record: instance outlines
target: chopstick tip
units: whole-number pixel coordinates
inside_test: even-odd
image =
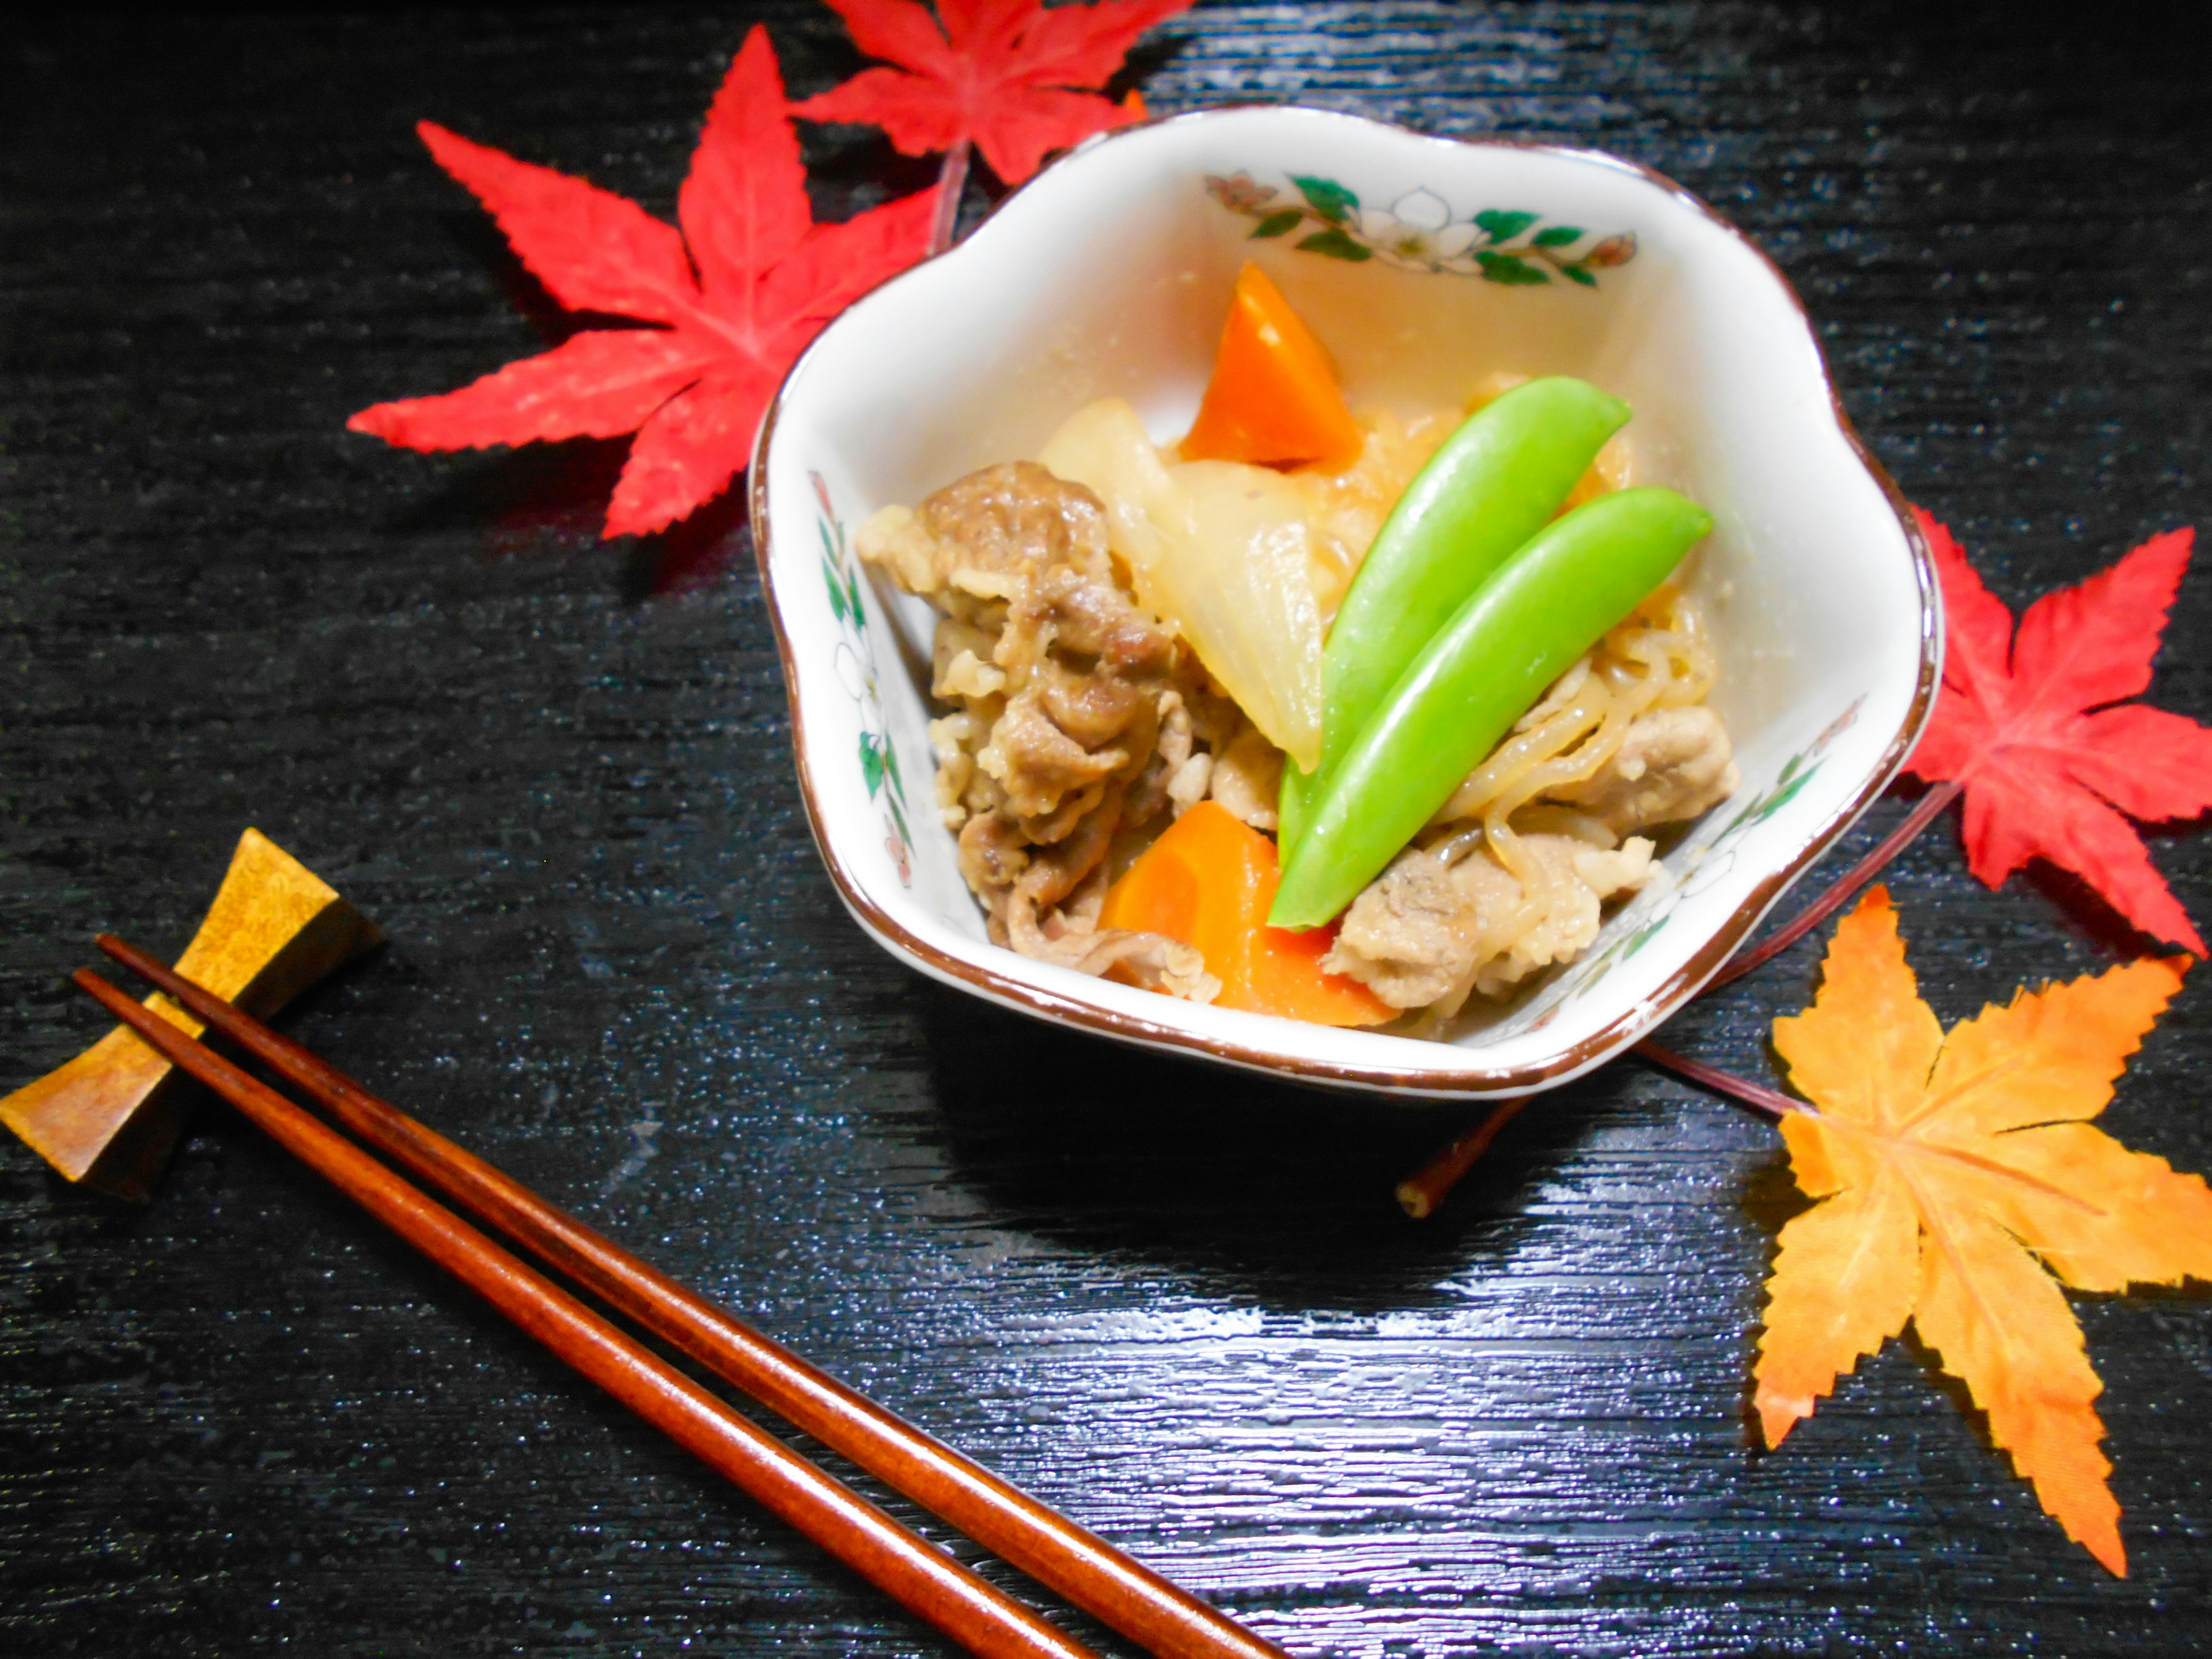
[[[119,988],[88,968],[78,968],[70,975],[75,986],[112,1008],[116,1000],[130,1000]]]

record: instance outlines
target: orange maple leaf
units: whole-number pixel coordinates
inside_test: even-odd
[[[2154,1157],[2131,1152],[2086,1121],[2101,1112],[2125,1063],[2179,988],[2188,958],[2142,960],[2014,998],[1945,1033],[1917,993],[1886,890],[1875,886],[1837,929],[1813,1006],[1774,1024],[1774,1040],[1795,1085],[1820,1110],[1789,1114],[1781,1124],[1797,1183],[1817,1204],[1782,1229],[1756,1370],[1756,1405],[1766,1443],[1775,1446],[1860,1359],[1902,1332],[1908,1320],[1986,1414],[1990,1434],[2065,1531],[2118,1576],[2127,1571],[2094,1400],[2102,1389],[2060,1284],[2093,1291],[2212,1277],[2212,1188]]]

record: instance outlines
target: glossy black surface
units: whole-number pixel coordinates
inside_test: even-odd
[[[546,307],[409,132],[421,116],[671,209],[698,118],[750,20],[765,15],[799,94],[854,66],[829,12],[795,1],[686,11],[47,20],[0,49],[0,1089],[28,1081],[101,1029],[64,979],[104,926],[173,951],[191,930],[243,826],[256,823],[358,902],[394,942],[288,1022],[341,1065],[771,1332],[1302,1653],[2191,1652],[2205,1638],[2212,1570],[2212,1305],[2193,1294],[2076,1301],[2100,1374],[2134,1577],[2117,1583],[2059,1533],[1914,1351],[1893,1346],[1774,1455],[1751,1450],[1745,1403],[1762,1278],[1792,1191],[1770,1127],[1629,1063],[1530,1109],[1437,1219],[1406,1222],[1389,1188],[1469,1116],[1322,1096],[1073,1038],[981,1008],[894,966],[842,914],[806,836],[793,781],[783,694],[744,532],[726,510],[664,542],[601,546],[594,532],[620,446],[428,459],[343,431],[365,403],[451,386],[533,347]],[[132,1210],[67,1188],[12,1140],[0,1147],[0,1632],[37,1653],[933,1653],[933,1638],[603,1402],[210,1105],[153,1204]],[[1296,97],[1450,132],[1503,131],[1606,147],[1667,170],[1747,228],[1803,291],[1854,420],[1909,494],[1952,524],[2015,605],[2206,511],[2208,119],[2197,70],[2150,14],[2088,8],[2054,27],[2015,7],[1461,4],[1202,5],[1139,55],[1155,109]],[[1925,992],[1947,1023],[2013,989],[2143,948],[2068,882],[1972,883],[1950,817],[1892,876]],[[2107,1121],[2130,1144],[2212,1167],[2206,987],[2192,984],[2130,1069]],[[1807,994],[1810,945],[1676,1020],[1668,1042],[1764,1079],[1766,1021]],[[2184,586],[2151,700],[2212,715],[2212,574]],[[817,134],[824,213],[931,176],[875,143]],[[2212,843],[2185,830],[2153,844],[2185,904],[2212,923]]]

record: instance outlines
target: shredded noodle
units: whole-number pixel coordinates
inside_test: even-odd
[[[1717,672],[1717,659],[1695,601],[1668,586],[1656,592],[1628,618],[1569,668],[1451,798],[1435,820],[1441,824],[1479,817],[1493,844],[1511,834],[1508,821],[1514,811],[1537,798],[1588,780],[1619,752],[1631,721],[1649,710],[1694,706],[1708,695]]]

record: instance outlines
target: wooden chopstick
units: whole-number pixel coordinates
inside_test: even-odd
[[[872,1582],[975,1654],[994,1659],[1097,1659],[1092,1651],[994,1588],[832,1476],[822,1471],[316,1119],[87,969],[74,981],[174,1063],[224,1096],[279,1143],[574,1369]]]
[[[1161,1659],[1287,1659],[1280,1650],[941,1442],[902,1420],[615,1244],[501,1172],[371,1093],[317,1056],[113,935],[100,935],[99,948],[169,994],[325,1107],[347,1129],[684,1352]]]

